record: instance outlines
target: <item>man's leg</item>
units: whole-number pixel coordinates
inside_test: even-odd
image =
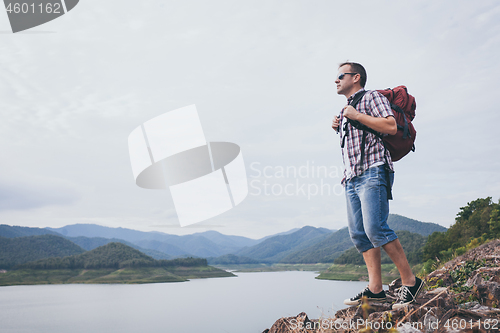
[[[367,169],[362,175],[362,182],[360,182],[359,191],[363,219],[364,229],[369,240],[373,248],[367,251],[363,252],[363,257],[368,269],[370,291],[375,288],[374,292],[382,290],[381,261],[381,251],[380,247],[398,238],[393,230],[388,227],[387,220],[389,213],[389,207],[386,184],[387,180],[385,172],[384,166],[380,166]]]
[[[361,175],[358,190],[363,220],[364,229],[368,238],[374,249],[367,250],[363,252],[364,259],[369,270],[370,288],[377,288],[377,285],[381,285],[381,272],[380,247],[383,247],[396,265],[401,274],[403,286],[399,295],[399,301],[393,305],[393,309],[397,309],[414,302],[423,285],[422,281],[415,278],[408,263],[400,242],[397,240],[397,236],[387,223],[389,212],[389,204],[387,196],[387,186],[392,185],[393,177],[392,173],[387,177],[383,166],[368,169]]]
[[[410,286],[415,286],[415,277],[407,260],[406,256],[402,247],[398,239],[395,240],[384,245],[383,246],[384,249],[396,266],[400,274],[403,285]]]
[[[397,302],[393,304],[392,309],[395,310],[402,308],[414,302],[424,286],[424,282],[420,279],[414,276],[409,265],[402,247],[399,241],[395,240],[384,245],[384,249],[388,254],[399,270],[403,286],[401,287]]]
[[[344,304],[349,305],[359,305],[364,296],[371,301],[381,302],[386,300],[386,295],[382,288],[380,266],[380,248],[374,248],[367,236],[364,229],[361,201],[355,189],[355,184],[358,178],[356,180],[347,182],[346,187],[346,192],[347,210],[349,231],[351,239],[359,252],[363,253],[365,260],[369,266],[369,286],[363,290],[357,295],[349,299],[344,300]],[[375,283],[372,281],[380,281]]]
[[[365,262],[367,267],[369,279],[369,289],[374,293],[378,293],[383,290],[381,272],[381,252],[380,247],[376,247],[378,248],[373,248],[366,251],[362,253]]]

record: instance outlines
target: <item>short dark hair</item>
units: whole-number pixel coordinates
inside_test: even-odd
[[[352,62],[345,62],[341,64],[340,63],[339,68],[346,65],[349,65],[351,69],[351,72],[354,72],[359,74],[360,76],[360,86],[364,88],[366,84],[367,78],[366,70],[365,69],[361,64]]]

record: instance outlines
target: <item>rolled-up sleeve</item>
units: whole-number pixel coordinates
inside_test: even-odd
[[[394,116],[393,112],[391,108],[390,103],[387,98],[377,91],[375,91],[375,90],[370,92],[371,101],[370,102],[370,106],[372,106],[368,109],[372,112],[372,116],[377,117],[383,117],[385,118],[389,116]]]

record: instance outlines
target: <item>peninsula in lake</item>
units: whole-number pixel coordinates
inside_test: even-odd
[[[51,257],[19,264],[0,274],[0,286],[17,285],[47,284],[88,283],[147,283],[170,282],[181,282],[196,278],[227,277],[236,275],[208,265],[206,259],[198,258],[179,258],[171,260],[157,260],[133,248],[121,243],[110,243],[89,251],[79,250],[74,248],[68,249],[81,253],[63,257]],[[19,242],[36,247],[47,242],[59,242],[55,248],[61,248],[61,238],[53,235],[44,235],[9,239],[0,237],[0,246],[16,249],[19,245],[12,242]],[[35,252],[27,250],[27,253],[33,254]],[[42,247],[47,249],[47,245]]]

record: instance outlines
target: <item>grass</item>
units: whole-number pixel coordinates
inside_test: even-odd
[[[128,284],[170,282],[182,282],[190,279],[218,277],[227,277],[234,276],[234,274],[209,266],[199,266],[197,267],[155,267],[133,268],[111,269],[72,269],[36,270],[29,269],[19,270],[13,270],[0,274],[0,286],[23,285],[50,284],[88,283],[97,284],[104,284],[108,283],[119,284],[127,283]]]
[[[329,268],[332,264],[242,264],[240,265],[217,265],[216,267],[227,270],[233,270],[237,272],[267,272],[290,271],[307,271],[320,272],[325,270]]]
[[[60,269],[62,270],[15,270],[9,271],[0,275],[0,286],[11,285],[20,285],[43,284],[52,284],[65,283],[74,276],[79,274],[81,270]]]
[[[96,278],[86,283],[144,283],[167,282],[182,282],[188,280],[172,274],[163,268],[152,268],[141,268],[143,269],[125,268],[117,270],[110,273]]]
[[[229,272],[210,266],[202,266],[198,267],[185,267],[165,268],[171,273],[184,278],[189,279],[203,278],[220,277],[230,277],[235,275]]]
[[[335,264],[330,266],[327,270],[321,273],[320,275],[315,278],[319,279],[332,280],[351,281],[368,281],[368,273],[367,269],[365,265],[351,265],[353,264],[339,265]],[[382,280],[384,284],[388,284],[400,276],[394,264],[382,264]]]

